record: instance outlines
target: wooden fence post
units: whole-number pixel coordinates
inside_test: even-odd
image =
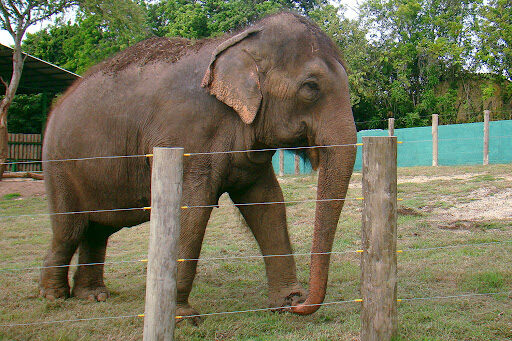
[[[295,154],[295,174],[298,175],[300,174],[300,159],[299,155]]]
[[[394,123],[395,119],[393,118],[389,118],[388,121],[388,132],[389,136],[394,136]]]
[[[432,117],[432,166],[438,166],[438,114],[433,114]]]
[[[280,149],[279,152],[279,176],[284,176],[284,150]]]
[[[181,200],[182,190],[183,162],[183,148],[154,148],[151,187],[151,214],[148,259],[144,326],[143,341],[166,341],[174,339],[175,316],[177,288],[176,284],[177,270],[178,243],[180,230]]]
[[[364,200],[362,218],[362,251],[361,266],[362,270],[361,281],[362,307],[361,316],[362,324],[361,335],[361,341],[387,341],[397,334],[397,259],[396,250],[397,200],[397,137],[363,137],[363,179],[362,183]]]
[[[488,110],[484,110],[484,134],[483,155],[483,165],[488,165],[489,163],[489,131],[490,111]]]

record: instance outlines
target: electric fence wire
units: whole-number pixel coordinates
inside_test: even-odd
[[[355,143],[353,144],[341,144],[325,145],[307,146],[295,147],[273,148],[241,150],[220,151],[208,152],[197,152],[183,153],[187,157],[191,156],[210,155],[243,153],[264,152],[286,150],[292,151],[297,150],[319,149],[326,148],[333,148],[357,146],[362,146],[364,143]],[[154,154],[136,154],[134,155],[101,156],[91,157],[75,158],[32,161],[8,162],[0,163],[2,165],[16,165],[23,164],[46,163],[60,162],[77,161],[83,161],[113,159],[140,158],[145,157],[152,157]],[[442,138],[438,141],[478,140],[473,137],[464,138],[460,137],[458,138]],[[427,142],[432,143],[431,139],[427,140],[398,141],[398,143],[402,145],[412,143],[423,143]],[[502,136],[490,136],[491,139],[504,138],[512,138],[512,135],[506,135]]]
[[[257,259],[297,256],[328,255],[355,254],[364,252],[360,249],[355,250],[335,251],[328,252],[282,254],[263,255],[232,256],[197,258],[188,258],[178,259],[177,262],[194,261],[227,261],[234,260]],[[113,261],[103,262],[74,264],[49,266],[29,267],[19,267],[1,268],[0,272],[28,271],[52,268],[77,267],[82,266],[107,265],[115,264],[147,262],[147,259],[134,259],[132,260]],[[512,239],[510,240],[477,243],[461,244],[449,245],[433,247],[419,248],[398,249],[396,253],[427,251],[467,247],[478,247],[502,244],[512,243]]]
[[[264,202],[242,203],[224,204],[202,205],[187,205],[181,206],[181,209],[210,208],[214,208],[236,206],[255,206],[260,205],[289,204],[323,202],[350,201],[348,200],[363,200],[362,196],[355,198],[348,198],[314,199],[294,200],[286,201]],[[147,210],[151,210],[151,207],[137,207],[135,208],[122,208],[110,209],[96,210],[74,211],[67,212],[45,213],[26,214],[14,215],[0,215],[0,219],[27,217],[54,216],[66,215],[85,214],[120,212]]]
[[[265,255],[221,257],[215,257],[199,259],[181,259],[178,261],[206,261],[259,258],[312,255],[357,253],[363,250],[352,250],[348,251],[317,253],[311,253],[280,255]],[[7,327],[26,326],[46,324],[117,319],[139,317],[143,317],[144,313],[135,315],[127,315],[104,317],[35,322],[14,324],[2,324],[0,327]],[[284,148],[273,148],[253,150],[213,152],[195,153],[187,153],[186,156],[199,155],[207,155],[233,153],[273,151],[280,150],[293,150],[336,147],[355,146],[359,146],[363,144],[352,144],[302,147]],[[12,268],[0,269],[1,272],[12,271],[37,270],[52,267],[90,266],[95,265],[128,263],[141,262],[147,262],[147,260],[129,260],[98,263],[76,264],[54,266],[40,267]],[[51,160],[31,162],[12,162],[2,163],[7,165],[18,164],[30,164],[42,162],[79,161],[86,160],[103,159],[124,158],[147,157],[153,156],[150,154],[143,154],[139,155],[105,156],[56,160]],[[396,252],[405,252],[435,250],[462,247],[472,247],[497,244],[508,243],[512,242],[511,240],[470,244],[463,244],[423,248],[418,248],[399,250]],[[4,218],[57,215],[68,214],[93,213],[127,211],[151,209],[148,207],[143,207],[139,208],[129,208],[105,210],[85,211],[55,213],[51,214],[40,214],[9,216],[1,216]],[[510,292],[499,292],[495,293],[463,294],[459,295],[407,298],[399,299],[400,302],[405,301],[442,299],[469,297],[504,294],[510,294]],[[180,318],[187,318],[261,311],[272,310],[276,310],[276,308],[263,308],[257,309],[201,314],[186,316],[180,316]],[[349,199],[310,199],[312,200],[272,202],[235,204],[235,206],[295,203],[325,201],[347,200]],[[353,302],[361,302],[361,299],[315,304],[319,306],[339,304]],[[222,205],[201,205],[197,206],[182,206],[182,208],[194,208],[217,207]],[[455,138],[453,139],[441,139],[441,141],[466,140],[475,138]],[[407,141],[406,143],[433,142],[430,140]],[[511,136],[495,136],[491,138],[506,138]],[[291,307],[283,307],[282,310]]]
[[[0,324],[0,328],[7,328],[27,326],[43,325],[63,323],[85,322],[89,321],[108,320],[130,318],[144,317],[144,314],[133,314],[131,315],[111,316],[87,318],[70,319],[62,320],[39,321],[23,323]],[[434,300],[465,298],[501,295],[508,295],[512,294],[512,291],[503,291],[501,292],[477,293],[469,293],[456,295],[424,297],[417,297],[397,299],[397,302]],[[285,307],[273,308],[262,308],[243,310],[199,314],[175,317],[177,321],[183,320],[189,318],[225,315],[246,313],[266,311],[286,311],[294,307],[291,306],[283,306]],[[351,303],[362,303],[364,299],[354,299],[350,300],[346,300],[327,302],[316,304],[308,304],[303,306],[328,306]]]

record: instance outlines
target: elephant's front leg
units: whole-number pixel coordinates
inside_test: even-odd
[[[188,208],[181,211],[181,227],[178,256],[179,259],[198,259],[199,257],[206,226],[213,208]],[[195,315],[199,313],[189,305],[188,299],[196,273],[197,261],[188,261],[178,262],[177,291],[177,306],[176,315],[185,316]],[[184,183],[183,190],[183,205],[189,206],[212,205],[212,200],[205,198],[204,191],[195,189],[193,190]],[[191,318],[189,319],[195,326],[200,322],[200,318]]]
[[[290,242],[287,228],[285,204],[270,204],[268,205],[260,205],[238,206],[259,245],[263,255],[288,255],[293,253]],[[307,298],[307,292],[298,283],[296,275],[296,266],[293,256],[283,256],[279,257],[264,257],[269,290],[269,307],[278,307],[294,305],[301,303]],[[261,177],[249,188],[242,191],[231,191],[230,196],[235,204],[269,202],[283,202],[283,195],[273,170],[269,165]]]

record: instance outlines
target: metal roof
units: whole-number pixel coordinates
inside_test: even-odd
[[[50,63],[30,55],[23,53],[26,57],[19,86],[16,93],[21,94],[54,93],[58,93],[63,91],[71,85],[76,79],[80,78],[80,76]],[[13,67],[12,63],[13,53],[13,49],[7,46],[0,44],[0,75],[7,83],[11,79]],[[0,95],[5,94],[5,87],[0,81]]]

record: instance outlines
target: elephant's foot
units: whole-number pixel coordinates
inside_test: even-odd
[[[85,299],[91,301],[96,301],[101,302],[106,301],[110,294],[109,290],[105,286],[89,287],[79,286],[75,286],[72,292],[72,296],[82,299]]]
[[[193,308],[188,304],[178,304],[176,310],[176,316],[178,317],[182,317],[176,319],[176,323],[179,323],[183,321],[189,321],[192,325],[197,326],[202,322],[202,321],[201,317],[194,315],[199,315],[199,313]]]
[[[47,299],[48,300],[53,301],[60,298],[65,299],[69,297],[70,295],[70,291],[69,287],[65,286],[66,287],[59,287],[55,288],[41,285],[39,289],[40,293],[40,296]]]
[[[291,287],[287,287],[279,290],[270,294],[269,301],[269,307],[274,308],[294,306],[304,302],[308,295],[308,291],[303,288],[298,284]]]

